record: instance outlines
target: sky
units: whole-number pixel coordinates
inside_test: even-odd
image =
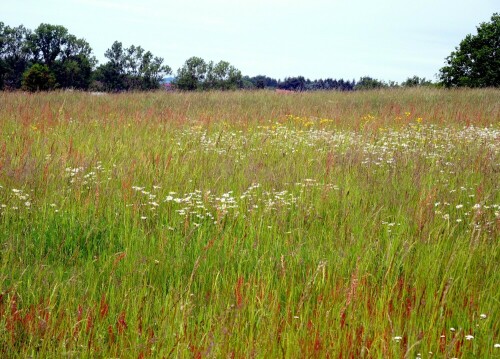
[[[209,61],[228,61],[245,75],[253,76],[261,74],[279,79],[300,75],[310,79],[327,78],[358,79],[363,76],[370,76],[381,80],[401,82],[414,75],[434,80],[445,60],[467,34],[475,34],[479,23],[490,21],[492,14],[500,11],[498,0],[416,0],[410,1],[380,0],[165,0],[0,0],[1,13],[0,20],[10,26],[22,25],[33,30],[41,23],[64,25],[72,35],[88,40],[99,63],[106,63],[104,52],[116,41],[122,42],[124,47],[138,45],[160,57],[176,72],[190,56],[197,56]]]

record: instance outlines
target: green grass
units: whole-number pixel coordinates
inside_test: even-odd
[[[487,358],[500,356],[499,342],[500,134],[499,90],[452,91],[419,89],[378,92],[283,94],[270,92],[129,94],[94,96],[84,93],[0,94],[0,351],[1,357],[327,357],[359,358],[434,357]]]

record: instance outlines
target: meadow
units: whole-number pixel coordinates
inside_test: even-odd
[[[500,90],[470,90],[408,89],[348,93],[332,92],[281,94],[268,91],[245,92],[94,94],[74,92],[57,92],[41,94],[0,93],[0,356],[4,358],[76,357],[81,358],[203,358],[207,357],[254,358],[500,358],[499,310],[500,306]]]

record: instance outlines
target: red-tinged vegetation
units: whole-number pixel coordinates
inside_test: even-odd
[[[116,323],[117,331],[117,332],[119,335],[124,334],[128,327],[127,325],[125,316],[125,312],[122,311],[119,315]]]
[[[320,93],[283,96],[274,93],[120,94],[93,97],[88,94],[55,93],[34,95],[0,94],[0,178],[0,357],[213,357],[400,358],[433,351],[440,357],[493,357],[498,331],[495,283],[499,230],[497,181],[499,108],[497,92],[408,91],[371,94]]]
[[[244,284],[244,278],[239,276],[235,287],[235,292],[236,306],[240,309],[243,304],[243,297],[242,288]]]
[[[108,314],[109,310],[109,305],[106,300],[106,296],[103,294],[101,297],[99,310],[99,314],[101,319],[105,318]]]

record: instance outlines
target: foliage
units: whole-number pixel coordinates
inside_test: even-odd
[[[227,61],[221,61],[215,64],[211,60],[207,67],[207,72],[205,81],[203,83],[203,88],[206,89],[229,90],[234,90],[238,88],[242,87],[242,76],[240,71],[233,66]]]
[[[458,47],[446,59],[446,65],[440,71],[440,78],[445,87],[456,87],[460,86],[473,87],[500,87],[500,14],[496,13],[491,16],[491,21],[482,23],[477,28],[477,35],[468,34],[460,43]]]
[[[66,88],[87,89],[90,83],[91,73],[96,61],[92,54],[90,46],[84,39],[80,39],[69,33],[65,27],[43,23],[32,32],[22,26],[11,28],[1,23],[0,30],[0,87],[10,89],[17,89],[21,87],[23,73],[33,64],[45,65],[53,75],[59,87]],[[49,83],[38,88],[53,88],[55,84]],[[36,67],[36,73],[40,73],[40,67]],[[52,80],[52,75],[46,78]],[[42,76],[38,80],[43,80]]]
[[[94,80],[99,82],[103,89],[107,91],[142,90],[151,90],[160,88],[160,83],[164,76],[171,74],[171,70],[169,66],[163,64],[163,58],[155,57],[150,51],[146,51],[140,46],[133,45],[128,48],[124,48],[121,42],[115,41],[109,49],[104,53],[109,62],[98,67],[94,76]]]
[[[285,78],[283,82],[279,82],[278,87],[278,88],[287,90],[296,91],[304,91],[306,88],[306,80],[303,76],[299,76],[297,77],[293,77]]]
[[[251,77],[245,76],[243,80],[248,81],[249,85],[249,87],[252,87],[258,89],[273,89],[278,87],[278,82],[276,79],[263,75],[256,75],[258,76]]]
[[[403,82],[401,84],[402,87],[414,87],[425,86],[429,86],[433,85],[432,81],[428,80],[424,78],[421,78],[417,76],[412,76],[414,77],[408,78]]]
[[[36,63],[23,73],[22,82],[22,87],[23,89],[31,92],[53,90],[56,86],[56,78],[54,74],[47,65],[44,65]]]
[[[184,91],[203,90],[234,90],[243,86],[243,82],[241,72],[233,66],[228,61],[221,61],[215,64],[212,60],[207,64],[204,59],[197,57],[190,57],[182,67],[178,69],[176,78],[173,83],[177,88]]]
[[[354,89],[355,85],[355,81],[345,81],[342,79],[338,80],[329,78],[325,79],[321,79],[313,80],[305,79],[302,75],[297,77],[286,78],[282,81],[279,81],[277,87],[281,89],[293,91],[306,91],[325,90],[329,90],[350,91]]]
[[[355,86],[355,90],[367,90],[380,89],[389,87],[389,85],[383,81],[372,78],[368,76],[364,76],[366,77],[361,77],[359,81],[357,82]]]
[[[97,61],[92,55],[92,50],[90,46],[84,39],[80,39],[69,33],[65,27],[56,25],[46,24],[41,24],[27,39],[27,45],[32,54],[32,62],[44,64],[54,73],[59,86],[64,88],[87,89],[90,83],[92,69]]]
[[[26,40],[30,35],[30,31],[23,26],[20,26],[12,28],[4,25],[4,23],[0,22],[0,89],[16,89],[21,87],[22,75],[29,65],[31,60],[30,57],[30,51],[26,44]]]

